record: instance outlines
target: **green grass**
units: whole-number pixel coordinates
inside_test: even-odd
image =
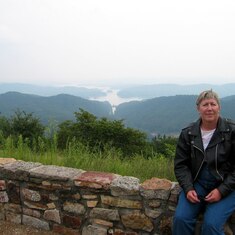
[[[54,165],[70,167],[81,169],[88,171],[93,171],[110,172],[125,176],[132,176],[137,178],[141,181],[155,177],[168,179],[172,181],[175,181],[173,169],[173,162],[172,158],[167,158],[159,154],[147,159],[140,154],[130,158],[123,158],[118,150],[107,147],[102,153],[98,151],[92,152],[85,146],[79,143],[70,143],[65,150],[61,151],[53,147],[44,147],[37,151],[30,149],[26,143],[25,143],[19,138],[16,148],[9,137],[0,148],[0,157],[5,158],[10,157],[19,160],[34,162],[39,162],[46,165]]]

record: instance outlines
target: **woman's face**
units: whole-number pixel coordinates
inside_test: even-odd
[[[206,99],[202,100],[200,104],[199,104],[197,108],[200,114],[203,123],[204,122],[217,123],[219,116],[220,107],[216,100],[212,98],[210,99]]]

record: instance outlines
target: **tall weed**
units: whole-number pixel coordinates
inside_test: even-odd
[[[0,153],[0,157],[12,157],[19,160],[38,162],[48,165],[54,165],[71,167],[81,169],[88,171],[97,171],[110,172],[125,176],[131,176],[139,178],[142,181],[153,177],[166,178],[173,181],[175,179],[173,171],[173,158],[166,158],[165,155],[153,153],[152,156],[147,158],[143,155],[138,155],[128,158],[123,158],[122,152],[117,149],[113,148],[107,145],[101,150],[97,149],[92,151],[89,147],[82,144],[75,139],[72,139],[67,145],[66,149],[61,151],[57,149],[57,139],[54,135],[51,141],[46,140],[42,138],[37,139],[31,148],[27,140],[23,140],[20,135],[15,145],[13,138],[11,137],[6,138],[5,140],[1,139]]]

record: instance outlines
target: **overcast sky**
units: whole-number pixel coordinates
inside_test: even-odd
[[[55,0],[0,0],[0,82],[18,82],[38,84],[71,85],[97,85],[115,83],[147,84],[152,83],[172,83],[183,84],[206,83],[220,84],[224,83],[235,82],[235,0],[199,0],[195,1],[187,0]]]

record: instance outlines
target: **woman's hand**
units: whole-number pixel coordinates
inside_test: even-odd
[[[188,192],[186,196],[188,200],[192,203],[196,203],[200,202],[200,201],[197,194],[195,190],[192,190],[188,191]]]
[[[210,203],[219,201],[222,197],[222,196],[219,190],[217,189],[212,190],[207,196],[206,196],[204,200],[205,200],[205,201]]]

